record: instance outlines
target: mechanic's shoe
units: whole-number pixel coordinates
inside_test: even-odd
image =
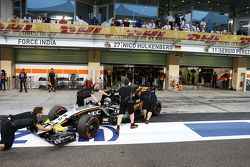
[[[131,124],[130,128],[133,129],[138,128],[138,125],[133,123],[134,124]]]
[[[145,120],[144,122],[145,124],[149,124],[149,120]]]
[[[115,130],[116,134],[118,134],[119,136],[120,128],[116,128]]]

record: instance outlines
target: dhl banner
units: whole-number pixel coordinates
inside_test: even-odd
[[[150,29],[123,27],[107,27],[87,25],[87,26],[82,25],[60,24],[33,23],[14,23],[0,22],[0,35],[14,36],[35,37],[51,37],[49,38],[58,37],[62,37],[84,39],[92,39],[115,40],[138,41],[151,41],[160,42],[169,41],[178,42],[181,40],[195,41],[199,41],[211,43],[234,43],[234,45],[239,45],[250,44],[250,36],[244,36],[230,35],[218,34],[204,33],[190,32],[176,31],[170,30]]]

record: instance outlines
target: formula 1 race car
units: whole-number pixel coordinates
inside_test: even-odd
[[[119,113],[119,105],[120,101],[119,92],[113,89],[106,92],[111,96],[102,96],[101,106],[95,105],[91,101],[87,103],[87,105],[80,107],[75,107],[68,111],[65,107],[61,106],[54,106],[49,112],[47,122],[46,120],[44,124],[53,126],[54,131],[44,132],[37,134],[42,138],[43,138],[50,143],[57,145],[63,145],[76,140],[77,134],[81,137],[89,139],[94,138],[98,132],[100,124],[109,124],[114,125],[116,124],[117,116]],[[138,117],[141,115],[140,110],[140,102],[139,97],[135,96],[136,97],[134,106],[135,112],[135,116]],[[156,109],[153,111],[153,115],[159,115],[161,110],[161,102],[158,100]],[[135,89],[135,93],[147,90],[146,88]],[[123,119],[124,121],[129,120],[129,115],[125,115]]]

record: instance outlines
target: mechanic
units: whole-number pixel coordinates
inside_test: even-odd
[[[53,92],[55,92],[55,85],[56,75],[53,68],[52,67],[48,75],[48,82],[49,80],[48,87],[50,93],[52,89]]]
[[[89,102],[89,101],[94,100],[94,102],[100,106],[102,104],[100,103],[102,95],[111,96],[105,92],[101,90],[100,91],[100,86],[97,82],[96,84],[93,84],[95,85],[89,88],[85,88],[77,92],[77,99],[76,104],[80,107],[85,105],[85,100]]]
[[[140,98],[141,102],[142,100],[142,110],[144,118],[144,123],[148,124],[149,122],[150,117],[151,119],[152,113],[156,108],[157,102],[157,96],[155,94],[154,89],[150,88],[150,90],[142,92],[141,91]]]
[[[126,78],[124,82],[124,86],[122,86],[119,90],[119,94],[121,98],[120,107],[119,116],[118,114],[117,123],[116,133],[119,134],[120,130],[120,125],[122,121],[123,116],[127,110],[130,116],[131,125],[130,128],[133,129],[138,127],[138,125],[134,123],[134,101],[132,100],[133,92],[133,87],[129,85],[129,83],[130,81]]]
[[[36,129],[44,131],[48,131],[52,130],[52,126],[43,127],[42,125],[38,123],[38,118],[40,118],[43,114],[43,107],[35,107],[33,110],[33,112],[26,112],[19,114],[15,115],[11,115],[3,119],[1,123],[1,135],[0,150],[7,150],[11,149],[12,146],[15,138],[15,132],[19,129],[21,129],[27,127],[30,129]]]

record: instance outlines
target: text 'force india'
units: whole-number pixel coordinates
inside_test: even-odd
[[[91,102],[85,106],[81,107],[75,107],[68,111],[65,107],[61,106],[55,106],[51,108],[48,115],[48,119],[45,124],[54,126],[53,131],[38,133],[39,136],[43,138],[50,143],[57,145],[63,145],[76,140],[77,134],[81,137],[89,139],[94,138],[98,132],[100,124],[105,125],[105,124],[114,125],[116,124],[117,116],[119,113],[119,105],[120,101],[119,94],[117,90],[110,90],[106,92],[112,95],[108,96],[102,96],[101,106],[96,106]],[[141,102],[139,96],[135,96],[135,102],[134,106],[135,112],[135,116],[136,118],[140,117],[141,113]],[[156,108],[153,112],[153,115],[156,116],[160,114],[161,108],[161,103],[158,99]],[[141,91],[145,91],[147,89],[145,88],[141,89],[137,89],[134,93],[137,94]],[[129,120],[129,115],[124,115],[123,122]]]

